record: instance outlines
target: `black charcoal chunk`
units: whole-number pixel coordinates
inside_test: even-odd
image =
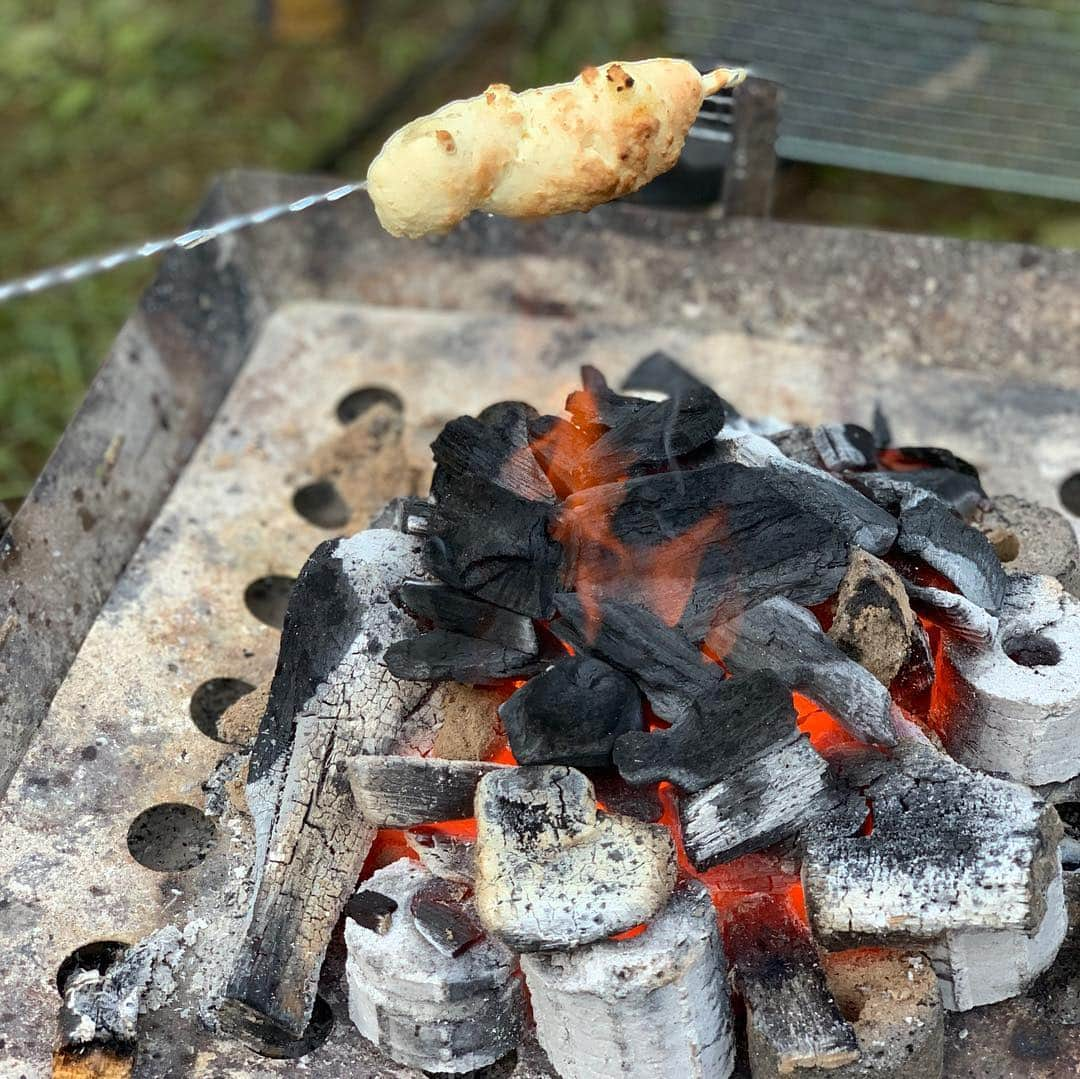
[[[390,500],[371,520],[368,529],[388,529],[408,534],[426,535],[428,530],[428,521],[432,511],[432,503],[427,499],[411,496],[401,496]]]
[[[999,623],[998,618],[960,594],[937,588],[917,585],[904,578],[904,585],[913,610],[935,624],[947,633],[984,645],[989,645],[997,635]]]
[[[540,669],[536,654],[524,653],[497,643],[441,629],[435,629],[416,638],[396,642],[387,649],[384,658],[385,665],[395,677],[412,681],[443,681],[452,679],[467,685],[485,685],[511,678],[526,677]]]
[[[612,747],[619,735],[642,728],[643,717],[639,691],[630,679],[607,664],[587,656],[574,656],[563,659],[518,689],[498,710],[514,756],[520,764],[564,764],[582,767],[602,767],[610,764]]]
[[[644,823],[656,823],[662,819],[664,807],[660,800],[657,786],[636,786],[628,783],[613,766],[612,768],[590,769],[587,774],[594,787],[597,802],[606,812],[631,817]]]
[[[648,609],[627,602],[607,601],[601,605],[598,619],[577,594],[565,593],[555,599],[560,617],[551,623],[551,632],[578,652],[594,656],[627,675],[638,685],[659,717],[670,722],[677,722],[692,714],[699,701],[708,699],[724,681],[724,673],[716,664],[709,661],[682,632],[667,625]]]
[[[645,398],[622,395],[611,389],[602,373],[590,364],[581,367],[583,390],[573,392],[567,397],[565,408],[577,426],[594,433],[618,425],[651,402]]]
[[[876,449],[872,433],[855,424],[824,424],[814,428],[812,435],[813,443],[826,469],[831,472],[836,473],[849,469],[871,468],[876,462]]]
[[[825,465],[816,445],[812,428],[805,425],[796,425],[765,436],[769,441],[780,450],[785,457],[813,468],[824,469]]]
[[[707,384],[694,375],[668,354],[661,350],[657,350],[644,357],[630,372],[623,381],[622,387],[624,391],[647,391],[664,394],[669,397],[674,397],[681,393],[700,388],[708,388]],[[738,415],[737,409],[725,402],[725,411],[730,415]]]
[[[400,598],[407,608],[415,614],[430,621],[437,628],[495,643],[525,655],[536,656],[540,650],[534,624],[528,617],[490,604],[443,584],[424,582],[408,582],[400,589]]]
[[[482,418],[463,416],[448,422],[432,444],[435,468],[430,491],[437,501],[443,499],[448,484],[464,476],[487,480],[521,497],[535,501],[555,501],[554,491],[529,448],[528,422],[535,417],[535,411],[518,402],[503,402],[486,410]]]
[[[558,497],[564,498],[575,489],[575,473],[579,462],[597,437],[597,433],[590,434],[559,417],[546,415],[537,417],[529,423],[530,447],[536,459],[549,479]]]
[[[434,947],[447,957],[458,957],[484,936],[484,930],[471,907],[465,904],[470,889],[462,884],[437,878],[428,881],[415,891],[410,900],[410,910],[416,930]]]
[[[782,597],[775,597],[748,610],[730,622],[716,627],[709,637],[708,644],[732,673],[773,670],[792,690],[798,690],[826,709],[844,728],[861,741],[889,746],[896,744],[895,709],[887,689],[870,672],[840,651],[824,633],[812,613]]]
[[[438,878],[471,885],[475,875],[475,840],[468,837],[455,835],[431,826],[420,825],[404,830],[404,837],[408,846],[417,856],[422,865]]]
[[[383,936],[389,931],[392,915],[396,912],[398,904],[392,899],[376,891],[365,890],[356,893],[348,900],[345,910],[346,915],[362,927]]]
[[[723,681],[708,700],[701,701],[699,710],[667,730],[623,734],[615,744],[614,761],[623,777],[632,784],[671,782],[687,792],[697,792],[740,770],[750,760],[795,740],[799,735],[790,689],[773,672],[761,671]]]
[[[977,477],[973,477],[966,473],[943,468],[910,469],[900,473],[906,482],[936,495],[965,521],[971,521],[981,507],[987,504],[988,500]]]
[[[426,566],[442,581],[506,609],[538,618],[550,618],[562,557],[562,547],[548,533],[556,509],[550,504],[524,499],[488,481],[471,477],[462,477],[447,484],[430,518],[430,535],[425,545]]]
[[[724,425],[724,407],[720,398],[708,387],[696,387],[664,401],[649,401],[631,414],[622,418],[583,453],[574,475],[577,489],[609,482],[643,465],[655,465],[672,461],[709,443]]]
[[[892,436],[891,427],[887,417],[879,402],[876,402],[873,410],[871,426],[876,449],[881,450],[888,448],[892,443]]]

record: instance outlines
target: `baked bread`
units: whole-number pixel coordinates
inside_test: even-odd
[[[675,164],[705,96],[741,81],[744,73],[720,69],[703,76],[689,62],[673,59],[654,59],[636,62],[614,62],[586,69],[572,82],[515,93],[504,85],[494,85],[476,97],[452,102],[430,115],[408,123],[389,138],[368,170],[368,191],[382,226],[394,236],[416,237],[448,231],[474,209],[521,219],[584,210],[634,191]]]

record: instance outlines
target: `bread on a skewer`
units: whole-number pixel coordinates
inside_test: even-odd
[[[686,60],[654,59],[635,62],[614,62],[587,68],[572,82],[514,93],[505,85],[492,85],[481,95],[449,103],[430,115],[410,122],[390,137],[368,170],[368,191],[381,224],[390,234],[413,238],[449,230],[475,209],[522,219],[588,209],[634,191],[675,164],[705,96],[741,81],[745,73],[721,68],[703,76]]]

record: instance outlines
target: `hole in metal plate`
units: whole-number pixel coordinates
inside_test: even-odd
[[[147,868],[160,872],[181,871],[193,868],[205,859],[214,842],[215,830],[213,822],[194,806],[182,803],[163,803],[148,808],[138,815],[129,827],[127,838],[128,849],[134,859]]]
[[[295,579],[290,577],[269,575],[252,581],[245,590],[244,601],[250,613],[260,621],[272,628],[281,629],[283,625],[287,604]]]
[[[348,424],[377,404],[385,404],[398,413],[403,412],[404,404],[400,396],[391,390],[378,386],[360,387],[346,395],[339,401],[335,413],[342,424]]]

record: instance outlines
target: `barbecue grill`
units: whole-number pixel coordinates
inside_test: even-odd
[[[171,924],[187,930],[172,946],[215,963],[214,917],[243,918],[241,879],[251,861],[251,839],[228,806],[239,795],[244,746],[229,744],[191,699],[214,679],[259,683],[276,656],[280,595],[316,544],[335,532],[293,512],[295,493],[313,480],[310,461],[342,431],[337,411],[374,403],[402,417],[366,459],[373,504],[420,485],[430,440],[448,418],[505,396],[557,410],[581,363],[596,363],[616,379],[653,348],[680,355],[751,412],[813,422],[840,417],[866,423],[877,404],[906,442],[944,442],[980,466],[987,488],[1054,504],[1061,481],[1079,469],[1080,373],[1074,359],[1080,254],[836,230],[615,206],[577,217],[522,224],[480,217],[445,239],[403,244],[380,233],[367,202],[355,198],[168,257],[129,321],[56,452],[0,544],[0,722],[8,796],[0,811],[0,909],[9,956],[0,980],[1,1051],[11,1074],[48,1075],[58,969]],[[1056,1004],[1023,996],[979,1013],[948,1017],[947,1074],[1004,1074],[1037,1058],[1059,1074],[1080,1065],[1080,1048],[1055,1025]],[[296,1063],[267,1059],[201,1030],[196,1020],[203,985],[184,980],[143,1025],[136,1075],[293,1075]],[[305,1071],[313,1076],[410,1075],[378,1055],[347,1022],[340,984],[341,948],[332,948]],[[203,222],[312,190],[309,179],[245,173],[218,182],[199,217]],[[550,1075],[538,1050],[525,1046],[513,1075]],[[1066,945],[1058,966],[1075,963],[1075,945]]]

